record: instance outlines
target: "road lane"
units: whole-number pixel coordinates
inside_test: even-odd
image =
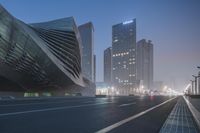
[[[0,117],[0,132],[5,133],[13,133],[17,132],[24,133],[42,133],[46,132],[51,133],[63,133],[70,132],[91,133],[99,130],[108,126],[124,119],[147,109],[156,105],[170,98],[171,97],[111,97],[109,98],[90,98],[95,102],[113,102],[113,103],[97,105],[93,106],[82,107],[76,108],[60,109],[53,111],[47,111],[31,113],[16,115],[9,115],[5,117]],[[79,106],[84,104],[82,103],[90,100],[79,99],[78,102],[73,103],[59,103],[58,105],[54,103],[49,103],[46,105],[53,107],[53,106],[57,107],[70,106],[74,105]],[[27,110],[38,109],[45,109],[44,106],[33,105],[33,109],[30,105],[25,105],[24,108],[30,108]],[[119,105],[131,103],[132,102],[137,103],[121,108],[119,106]],[[6,107],[5,111],[7,109],[11,110],[17,107],[17,106],[13,107]],[[26,109],[20,109],[20,111],[24,111]],[[15,112],[14,110],[10,112]],[[83,103],[86,104],[88,103]]]
[[[173,108],[177,102],[178,97],[177,99],[173,100],[172,101],[165,104],[141,116],[118,127],[113,130],[112,130],[108,133],[120,133],[124,132],[125,133],[157,133],[159,132],[161,128],[168,116],[171,112]]]
[[[148,109],[139,113],[129,117],[118,122],[113,124],[98,131],[95,133],[106,133],[113,130],[114,129],[115,129],[123,125],[124,124],[125,124],[133,120],[138,118],[139,117],[143,115],[145,115],[151,111],[160,107],[167,103],[168,103],[176,98],[177,97],[173,98],[172,98],[159,104]],[[131,105],[129,104],[123,104],[126,105]]]
[[[38,102],[32,101],[29,103],[28,104],[26,100],[24,104],[22,100],[20,104],[18,100],[17,103],[14,103],[14,101],[11,101],[10,105],[9,103],[0,105],[0,114],[7,113],[20,112],[34,110],[42,109],[53,108],[61,107],[65,106],[71,106],[82,105],[87,104],[87,102],[95,104],[99,105],[98,104],[106,102],[110,103],[110,102],[122,104],[127,102],[128,99],[129,101],[129,98],[126,98],[118,100],[120,98],[118,97],[111,97],[107,98],[84,98],[86,99],[81,98],[67,99],[69,98],[57,100],[56,101],[52,101],[52,99],[47,100]],[[138,97],[134,97],[130,99],[133,101],[138,99]]]
[[[87,104],[84,102],[89,102],[95,104],[103,103],[108,101],[109,102],[108,100],[104,99],[88,99],[90,100],[86,99],[76,99],[76,98],[73,100],[68,100],[68,99],[56,101],[48,101],[50,100],[46,101],[37,102],[23,103],[19,103],[13,104],[15,103],[10,104],[6,104],[0,105],[0,114],[7,113],[17,112],[24,111],[34,110],[41,109],[51,108],[67,106],[74,106],[78,105]]]
[[[52,108],[38,109],[33,110],[23,111],[16,112],[6,113],[0,114],[0,117],[6,116],[17,115],[23,114],[34,113],[42,112],[49,111],[53,111],[66,109],[79,108],[83,107],[94,106],[99,105],[113,103],[111,102],[102,102],[104,103],[89,104],[78,105],[72,106],[65,106]]]

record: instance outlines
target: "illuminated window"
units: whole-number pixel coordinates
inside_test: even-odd
[[[123,25],[129,24],[133,22],[133,20],[131,20],[123,22]]]
[[[126,68],[126,65],[123,65],[124,68]]]
[[[115,39],[114,42],[118,42],[118,39]]]

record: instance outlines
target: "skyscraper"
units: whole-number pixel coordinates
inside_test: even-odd
[[[126,21],[122,23],[117,24],[112,27],[112,74],[112,78],[113,86],[117,89],[119,90],[119,94],[122,95],[127,95],[131,93],[137,88],[136,75],[136,19],[131,19],[133,20]]]
[[[93,64],[94,68],[94,84],[96,81],[96,55],[94,55],[94,66]]]
[[[141,81],[142,82],[145,89],[152,89],[153,85],[153,45],[150,40],[149,42],[148,40],[148,42],[144,39],[143,39],[137,42],[137,79]]]
[[[82,44],[82,62],[81,60],[82,69],[84,77],[85,77],[91,81],[95,82],[94,81],[94,37],[93,39],[94,35],[94,28],[92,23],[90,22],[87,23],[82,25],[81,24],[78,28],[81,36]]]
[[[110,47],[104,50],[104,83],[109,84],[107,85],[111,85],[112,79],[112,48]]]

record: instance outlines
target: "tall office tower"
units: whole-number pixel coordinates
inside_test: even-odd
[[[112,48],[110,47],[104,50],[104,83],[109,84],[107,85],[111,85],[112,79]]]
[[[81,60],[82,69],[84,77],[85,77],[91,81],[95,82],[94,81],[94,28],[92,23],[90,22],[87,23],[82,25],[81,24],[78,28],[81,36],[82,44],[82,62]]]
[[[143,85],[145,89],[152,89],[153,85],[153,45],[150,40],[149,42],[148,40],[148,42],[144,39],[143,39],[137,42],[137,79],[141,81],[142,81]]]
[[[113,66],[112,73],[112,78],[113,86],[117,89],[118,89],[120,95],[125,95],[132,94],[137,87],[136,72],[136,19],[131,19],[133,20],[126,21],[122,23],[117,24],[112,27],[112,68]]]
[[[94,55],[94,84],[96,81],[96,55]]]

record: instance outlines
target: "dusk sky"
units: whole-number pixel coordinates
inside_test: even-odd
[[[27,23],[41,22],[65,17],[73,16],[78,26],[89,21],[93,23],[95,30],[95,53],[97,56],[97,81],[103,81],[103,52],[107,47],[111,46],[111,37],[112,25],[135,18],[137,22],[137,41],[144,38],[144,39],[151,40],[154,45],[154,79],[163,81],[171,87],[175,87],[175,89],[180,90],[188,84],[190,79],[192,79],[192,74],[197,74],[197,70],[196,66],[200,64],[200,0],[0,0],[0,3],[15,17]]]

